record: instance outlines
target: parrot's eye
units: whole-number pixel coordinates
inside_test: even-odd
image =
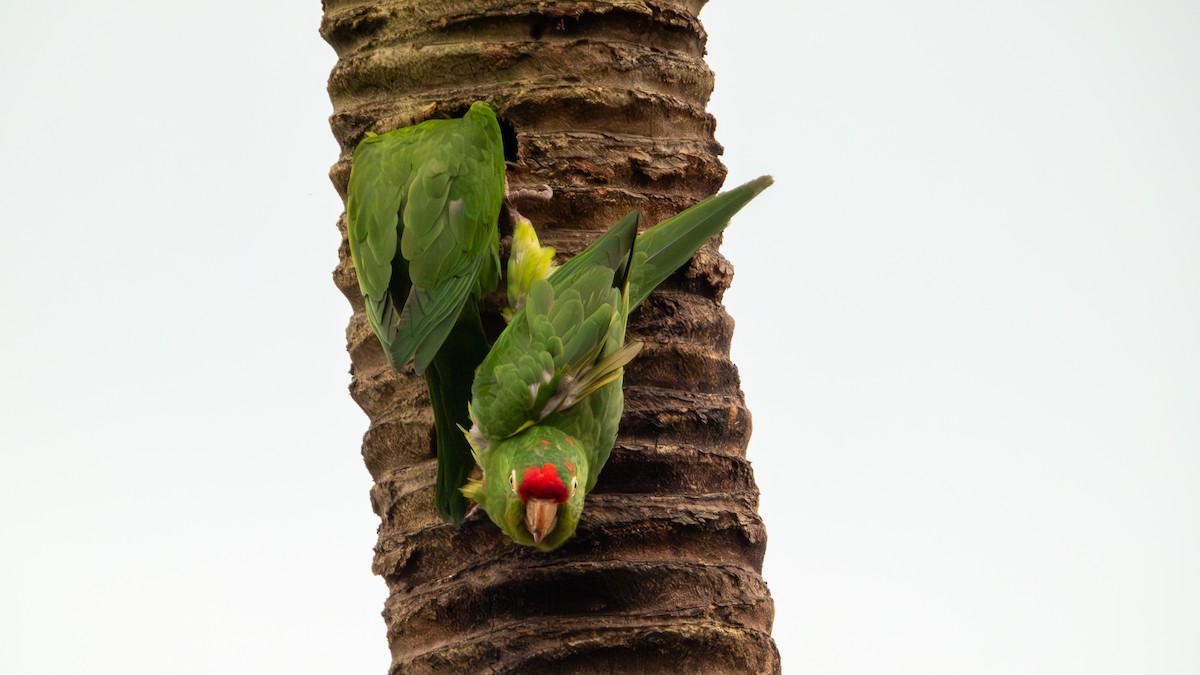
[[[577,490],[578,484],[578,479],[576,476],[572,476],[571,483],[571,495],[573,496]]]
[[[515,468],[510,475],[510,487],[515,494],[517,491],[517,478]]]

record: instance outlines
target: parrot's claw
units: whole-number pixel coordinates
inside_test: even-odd
[[[549,201],[553,196],[553,189],[548,185],[542,184],[509,191],[507,195],[508,200],[513,201],[523,199],[529,199],[541,201]]]

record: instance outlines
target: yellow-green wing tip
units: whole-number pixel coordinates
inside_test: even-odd
[[[471,478],[467,482],[458,489],[464,496],[477,502],[481,500],[484,488],[484,482]]]

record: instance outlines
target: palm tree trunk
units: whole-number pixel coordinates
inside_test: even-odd
[[[393,374],[365,320],[345,242],[334,278],[355,309],[347,334],[352,363],[351,394],[371,420],[361,451],[375,483],[371,501],[381,521],[374,570],[386,579],[390,594],[384,610],[395,673],[641,673],[779,673],[779,656],[770,635],[774,607],[760,573],[767,535],[757,512],[758,493],[745,455],[751,424],[728,351],[734,323],[719,302],[733,272],[711,244],[632,315],[630,334],[647,346],[626,371],[626,410],[617,446],[588,503],[576,538],[550,555],[510,544],[485,518],[470,521],[458,532],[440,523],[432,505],[434,474],[431,415],[423,382],[411,372]],[[343,151],[330,176],[344,198],[352,150],[367,130],[382,132],[440,113],[459,114],[477,98],[491,101],[506,129],[510,190],[550,184],[553,200],[523,199],[517,205],[561,256],[573,255],[602,230],[636,207],[651,225],[718,190],[724,178],[712,117],[704,111],[714,80],[703,60],[706,35],[696,17],[704,0],[611,0],[603,3],[520,0],[326,0],[321,33],[341,57],[329,80],[333,129]]]

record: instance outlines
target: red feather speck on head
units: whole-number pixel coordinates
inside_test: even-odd
[[[533,467],[526,468],[518,489],[518,495],[524,502],[532,498],[545,499],[550,499],[560,503],[567,501],[568,497],[568,492],[552,463],[545,463],[541,468]]]

